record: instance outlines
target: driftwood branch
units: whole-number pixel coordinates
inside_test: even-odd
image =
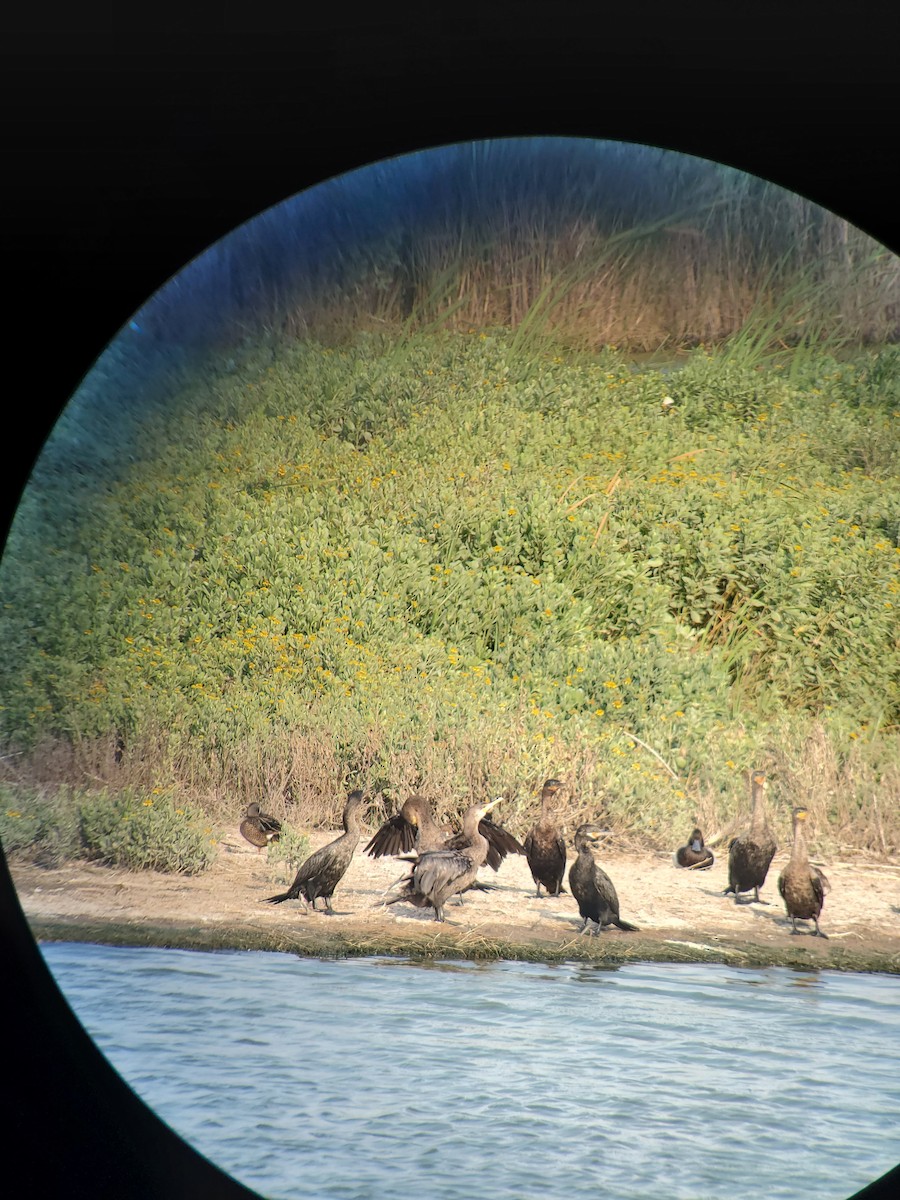
[[[658,761],[668,772],[673,779],[680,780],[680,777],[653,748],[629,731],[626,730],[622,732],[654,756]]]

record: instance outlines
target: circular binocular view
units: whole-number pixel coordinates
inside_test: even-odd
[[[845,1200],[900,1159],[900,1078],[888,1050],[900,1034],[900,259],[842,218],[769,182],[709,161],[641,145],[560,137],[455,144],[373,164],[288,199],[218,241],[146,301],[94,364],[48,437],[16,512],[0,566],[0,837],[21,906],[45,963],[102,1056],[166,1125],[234,1180],[266,1198],[400,1195],[714,1200],[748,1188],[762,1197]]]

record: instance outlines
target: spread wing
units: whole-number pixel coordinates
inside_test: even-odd
[[[373,857],[407,854],[415,847],[416,834],[415,827],[398,813],[382,825],[364,848],[364,852]]]
[[[479,823],[479,831],[488,843],[486,864],[496,871],[505,857],[511,853],[526,854],[526,850],[512,834],[486,816]],[[465,836],[461,832],[445,842],[446,850],[456,850],[463,848],[466,844]]]

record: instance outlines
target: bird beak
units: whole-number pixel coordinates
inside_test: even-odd
[[[502,801],[503,797],[497,797],[485,806],[484,812],[486,813],[490,811],[498,804]]]

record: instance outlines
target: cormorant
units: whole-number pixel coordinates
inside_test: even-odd
[[[261,812],[258,804],[252,803],[248,807],[240,826],[240,832],[247,841],[258,848],[258,852],[272,841],[276,841],[280,839],[281,822],[269,814]]]
[[[357,812],[363,801],[363,792],[355,789],[349,795],[343,811],[343,835],[311,854],[301,865],[291,886],[286,893],[266,898],[266,902],[277,904],[290,899],[301,899],[312,904],[313,911],[316,911],[316,900],[320,897],[324,898],[327,915],[335,915],[331,903],[331,897],[347,870],[360,839],[360,830]],[[304,902],[304,912],[308,908]]]
[[[428,801],[421,794],[414,794],[405,801],[399,813],[394,815],[379,828],[364,849],[367,854],[373,857],[408,854],[414,850],[419,854],[440,850],[458,850],[467,845],[464,832],[449,835],[435,821]],[[485,816],[478,827],[488,843],[486,863],[496,871],[508,853],[525,854],[525,848],[506,830]]]
[[[729,885],[724,894],[734,893],[735,903],[739,903],[739,893],[753,890],[755,900],[759,903],[759,889],[764,883],[768,870],[777,848],[776,843],[767,823],[764,808],[765,773],[758,770],[751,775],[752,795],[752,806],[749,832],[732,840],[729,850]]]
[[[638,927],[621,919],[617,893],[609,876],[599,867],[594,858],[593,847],[607,832],[594,824],[587,823],[581,825],[576,832],[574,842],[578,857],[569,869],[569,883],[572,895],[576,899],[583,922],[580,932],[598,933],[603,926],[612,924],[624,931],[639,931]],[[596,930],[587,929],[591,921],[597,926]]]
[[[558,779],[545,780],[542,791],[540,817],[525,839],[524,848],[530,870],[537,887],[536,896],[540,898],[542,883],[550,895],[557,896],[564,890],[562,886],[566,865],[566,848],[564,839],[552,820],[551,805],[556,793],[563,785]]]
[[[701,830],[695,827],[692,832],[687,844],[678,848],[674,857],[676,866],[691,869],[707,869],[713,866],[714,860],[714,855],[705,845]]]
[[[778,889],[785,903],[787,912],[791,919],[793,933],[797,933],[796,919],[813,921],[815,925],[815,936],[828,937],[819,929],[818,919],[823,907],[825,894],[830,890],[830,885],[824,874],[809,862],[804,831],[804,825],[809,814],[805,808],[798,806],[793,809],[793,842],[790,860],[778,878]]]
[[[459,848],[434,850],[422,853],[416,862],[403,892],[386,903],[391,904],[406,901],[418,907],[433,907],[436,921],[444,922],[443,906],[450,897],[466,890],[474,883],[479,867],[485,863],[488,852],[488,841],[481,831],[481,825],[487,812],[499,802],[500,797],[491,802],[472,805],[466,812],[463,819],[462,844]]]

